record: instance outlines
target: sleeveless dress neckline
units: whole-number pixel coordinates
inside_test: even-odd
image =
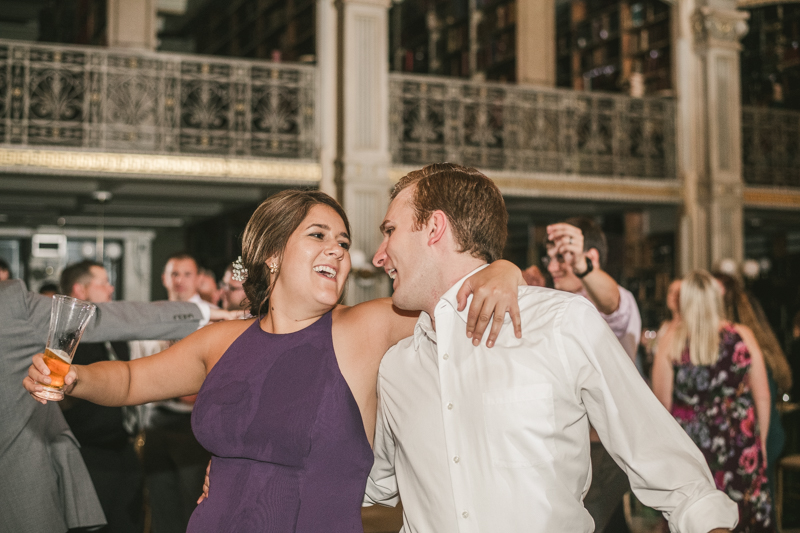
[[[332,310],[331,310],[318,317],[315,321],[300,329],[292,332],[284,333],[278,333],[270,332],[266,331],[262,328],[260,323],[262,318],[256,319],[254,323],[256,325],[259,332],[268,336],[272,336],[279,337],[289,336],[297,334],[304,332],[318,324],[320,320],[324,320],[328,315],[332,315]],[[252,325],[248,327],[254,327]]]

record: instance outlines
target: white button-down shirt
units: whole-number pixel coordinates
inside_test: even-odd
[[[524,338],[517,339],[508,320],[493,348],[474,347],[465,335],[467,311],[458,312],[455,297],[463,279],[442,296],[435,309],[435,332],[429,315],[422,312],[413,335],[392,348],[383,359],[378,380],[379,408],[374,446],[375,462],[366,488],[365,503],[396,504],[398,488],[404,504],[404,533],[510,533],[517,532],[570,533],[594,531],[593,521],[581,502],[591,482],[589,422],[596,428],[606,448],[627,473],[637,496],[643,503],[666,513],[673,533],[705,533],[717,527],[733,527],[738,521],[737,505],[716,489],[702,454],[647,387],[610,329],[587,299],[563,292],[537,287],[521,287],[519,297]]]

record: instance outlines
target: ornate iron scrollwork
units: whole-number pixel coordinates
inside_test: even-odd
[[[301,159],[312,160],[318,156],[314,117],[315,67],[196,56],[134,52],[85,47],[69,47],[0,40],[0,144],[19,146],[32,145],[68,146],[82,149],[165,154],[181,153]]]
[[[390,146],[394,164],[421,165],[444,160],[494,170],[669,179],[675,178],[675,102],[670,99],[651,98],[637,99],[619,95],[543,89],[406,74],[390,74]]]

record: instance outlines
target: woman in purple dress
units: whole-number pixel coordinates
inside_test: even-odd
[[[766,438],[769,424],[770,396],[764,359],[752,331],[747,327],[724,320],[721,292],[714,278],[706,271],[694,271],[684,278],[680,291],[680,318],[673,323],[658,346],[653,369],[653,391],[704,454],[717,486],[738,504],[740,519],[735,532],[750,533],[775,531],[772,515],[772,503],[766,478]]]
[[[74,365],[65,380],[69,394],[105,405],[133,405],[198,393],[191,424],[200,443],[214,454],[209,472],[213,491],[196,509],[189,524],[190,532],[331,532],[362,532],[360,505],[373,459],[371,448],[376,412],[376,378],[381,357],[390,346],[412,334],[417,317],[398,313],[387,297],[351,307],[339,305],[350,269],[350,230],[346,215],[337,202],[321,191],[282,191],[263,202],[251,218],[243,237],[243,263],[248,275],[244,285],[254,319],[220,323],[202,329],[159,354],[130,362],[106,362],[85,366]],[[525,284],[516,266],[502,263],[480,272],[483,282],[473,280],[472,286],[484,285],[490,297],[472,299],[476,317],[483,307],[502,313],[516,308],[517,284]],[[37,355],[24,384],[30,392],[41,388],[34,381],[47,382],[46,367]],[[481,322],[475,330],[480,336],[487,322]]]

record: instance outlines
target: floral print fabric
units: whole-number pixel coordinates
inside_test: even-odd
[[[758,425],[755,415],[755,405],[747,377],[751,362],[749,349],[730,323],[721,329],[719,360],[712,366],[696,366],[690,363],[688,345],[682,356],[681,364],[675,366],[672,414],[703,453],[714,477],[717,488],[723,491],[738,504],[740,519],[735,533],[775,532],[772,516],[772,501],[769,493]]]

